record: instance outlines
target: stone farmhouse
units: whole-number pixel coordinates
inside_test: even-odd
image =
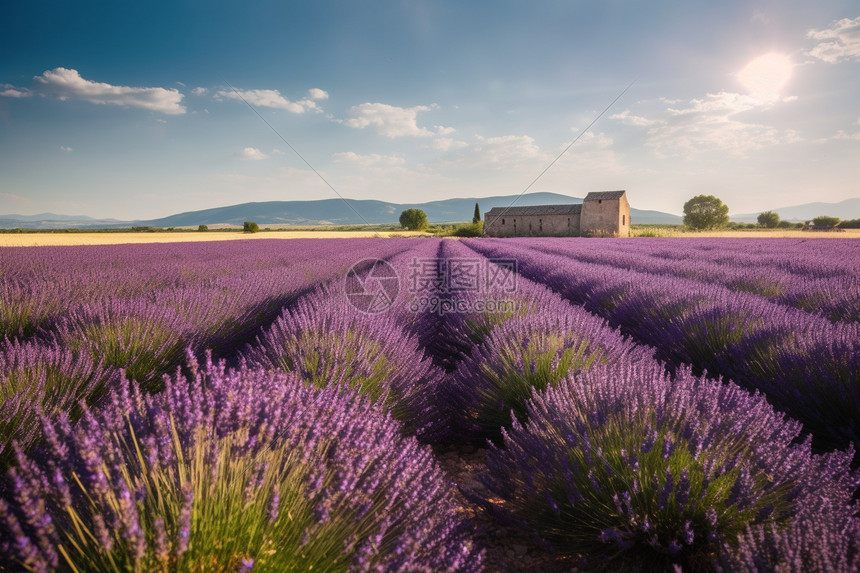
[[[630,206],[624,191],[589,192],[581,204],[494,208],[484,214],[484,235],[491,237],[560,236],[628,237],[630,232]]]

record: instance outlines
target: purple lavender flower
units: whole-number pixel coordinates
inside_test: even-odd
[[[452,376],[447,379],[442,398],[449,410],[455,436],[461,440],[483,442],[486,438],[499,439],[501,427],[510,427],[512,414],[522,421],[526,418],[525,401],[535,392],[541,392],[553,386],[568,375],[600,364],[621,361],[637,362],[641,360],[651,361],[652,349],[635,345],[607,326],[604,321],[556,298],[553,304],[532,315],[511,318],[491,330],[485,342],[475,347],[469,357],[461,362]],[[602,412],[595,409],[594,416],[601,416]]]
[[[8,341],[0,345],[0,469],[5,469],[11,462],[14,456],[11,444],[15,439],[25,451],[38,439],[41,427],[40,415],[52,418],[64,413],[75,420],[80,414],[78,403],[82,401],[92,404],[102,395],[108,382],[115,374],[109,369],[105,369],[85,355],[76,355],[69,350],[56,345],[47,345],[35,342]],[[61,447],[54,438],[54,434],[50,432],[44,435],[50,445]]]
[[[515,524],[529,523],[528,528],[550,542],[558,553],[571,556],[585,554],[596,561],[607,558],[649,569],[710,563],[725,544],[729,544],[748,527],[773,526],[767,534],[824,512],[847,519],[853,514],[852,495],[860,483],[860,473],[850,470],[851,450],[819,456],[812,454],[809,440],[797,444],[800,425],[781,416],[759,395],[751,395],[737,386],[693,377],[689,371],[679,371],[671,380],[658,363],[618,363],[579,372],[531,398],[527,406],[528,423],[513,422],[510,432],[504,432],[504,447],[491,446],[483,479],[490,493],[475,500]],[[622,451],[641,444],[656,430],[655,447],[638,455],[638,474],[626,461]],[[589,414],[597,409],[605,414],[597,424]],[[675,435],[670,451],[662,445]],[[717,460],[709,467],[703,460]]]
[[[451,487],[428,448],[403,435],[403,426],[370,401],[340,385],[322,389],[306,386],[295,376],[245,369],[234,371],[208,361],[191,380],[180,376],[166,379],[164,392],[151,396],[126,383],[110,394],[98,412],[87,409],[77,426],[47,421],[62,446],[38,449],[32,458],[20,453],[18,464],[11,470],[7,500],[0,507],[0,566],[14,568],[25,563],[58,563],[63,567],[107,567],[109,562],[151,571],[166,561],[178,569],[236,568],[245,565],[278,570],[313,567],[321,570],[357,567],[358,559],[378,570],[447,569],[456,563],[458,570],[479,570],[482,557],[469,537],[471,526],[463,520]],[[50,477],[55,469],[77,478],[68,482],[70,492],[57,492]],[[150,438],[173,455],[142,455],[137,449]],[[351,544],[344,544],[346,534],[360,536]],[[409,550],[399,554],[391,548],[399,546]],[[345,547],[364,548],[354,555]],[[73,518],[81,527],[67,527]]]
[[[324,287],[299,299],[295,305],[283,313],[257,341],[245,351],[243,359],[249,366],[295,373],[308,383],[317,387],[343,385],[367,395],[374,401],[381,400],[391,409],[394,416],[419,430],[424,425],[425,395],[437,386],[442,373],[424,355],[415,338],[404,331],[396,315],[384,313],[371,314],[359,312],[349,304],[343,293]]]

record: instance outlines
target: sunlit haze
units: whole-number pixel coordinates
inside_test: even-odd
[[[738,72],[738,78],[751,95],[770,101],[777,99],[784,93],[783,91],[791,77],[794,65],[789,56],[781,53],[769,53],[755,58],[751,61]]]

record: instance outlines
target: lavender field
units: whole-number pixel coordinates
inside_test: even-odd
[[[276,240],[0,249],[0,570],[19,571],[860,571],[860,454],[860,242],[855,240],[733,239],[367,239]]]

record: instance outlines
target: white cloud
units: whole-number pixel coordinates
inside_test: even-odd
[[[0,88],[3,88],[3,91],[0,91],[0,96],[10,97],[15,98],[23,98],[32,96],[33,92],[29,89],[17,87],[10,84],[1,84]]]
[[[379,166],[393,166],[406,164],[406,160],[402,157],[395,155],[388,155],[372,154],[362,155],[350,151],[332,154],[332,160],[338,163],[345,163],[356,164],[364,167]]]
[[[751,95],[747,95],[727,92],[722,92],[715,94],[707,94],[705,98],[690,100],[688,108],[676,108],[672,107],[666,108],[669,114],[675,116],[698,116],[712,114],[721,114],[730,115],[763,107],[769,107],[771,102],[759,99]]]
[[[241,160],[264,160],[269,158],[270,156],[265,154],[256,148],[251,147],[247,147],[234,154],[234,158],[235,157]]]
[[[178,90],[155,87],[137,87],[117,86],[83,79],[77,70],[59,67],[45,72],[41,75],[33,78],[41,85],[41,90],[62,100],[75,99],[97,104],[107,104],[141,108],[168,114],[184,114],[186,109],[181,103],[184,96]]]
[[[277,90],[266,89],[242,90],[221,90],[217,92],[216,99],[225,99],[243,100],[254,106],[281,109],[298,114],[308,111],[321,111],[314,99],[326,99],[329,95],[322,90],[314,89],[310,90],[312,99],[307,98],[297,101],[291,101],[287,99]]]
[[[610,119],[614,119],[626,124],[639,127],[645,127],[654,125],[659,122],[655,120],[650,120],[643,117],[631,115],[630,110],[624,110],[624,111],[610,116]]]
[[[192,90],[192,94],[199,96],[204,95],[208,93],[208,89],[204,87],[197,87]]]
[[[324,90],[317,88],[311,88],[308,92],[308,97],[313,100],[325,100],[329,98],[329,94]]]
[[[441,137],[433,140],[431,145],[434,149],[445,152],[468,147],[469,144],[463,141],[455,140],[451,138]]]
[[[832,140],[841,140],[856,141],[860,141],[860,130],[854,133],[850,133],[844,130],[840,130],[833,136],[828,138],[824,138],[816,141],[816,143],[823,143]],[[860,127],[860,118],[853,124]]]
[[[833,139],[840,140],[847,140],[860,141],[860,131],[852,134],[844,131],[845,130],[839,130]]]
[[[794,143],[801,140],[797,132],[792,130],[784,130],[739,118],[739,114],[766,110],[782,103],[788,103],[798,100],[793,96],[776,99],[728,92],[720,92],[691,100],[682,106],[678,100],[660,99],[667,107],[649,118],[636,116],[623,112],[615,118],[630,124],[647,128],[646,144],[656,150],[662,156],[683,156],[691,153],[718,150],[737,156],[742,156],[748,152],[771,145]]]
[[[509,135],[490,137],[484,137],[477,134],[475,143],[445,163],[468,170],[481,169],[489,169],[494,171],[511,168],[523,168],[530,172],[544,167],[552,158],[549,154],[543,153],[532,137],[527,135]]]
[[[818,42],[816,46],[805,53],[828,63],[837,63],[841,61],[860,61],[860,17],[852,19],[846,18],[833,22],[830,28],[822,30],[813,29],[807,33],[807,37]]]
[[[60,150],[64,152],[72,152],[73,150],[73,148],[68,146],[60,146]]]
[[[417,125],[417,113],[433,110],[436,106],[416,106],[409,108],[403,108],[381,103],[363,103],[349,109],[347,113],[351,117],[341,122],[349,127],[358,128],[365,128],[372,127],[381,135],[391,138],[407,136],[420,137],[428,137],[449,134],[455,130],[446,127],[436,126],[431,130]]]
[[[546,158],[531,136],[506,135],[486,138],[477,135],[478,142],[474,147],[491,163],[505,163],[527,158]]]

